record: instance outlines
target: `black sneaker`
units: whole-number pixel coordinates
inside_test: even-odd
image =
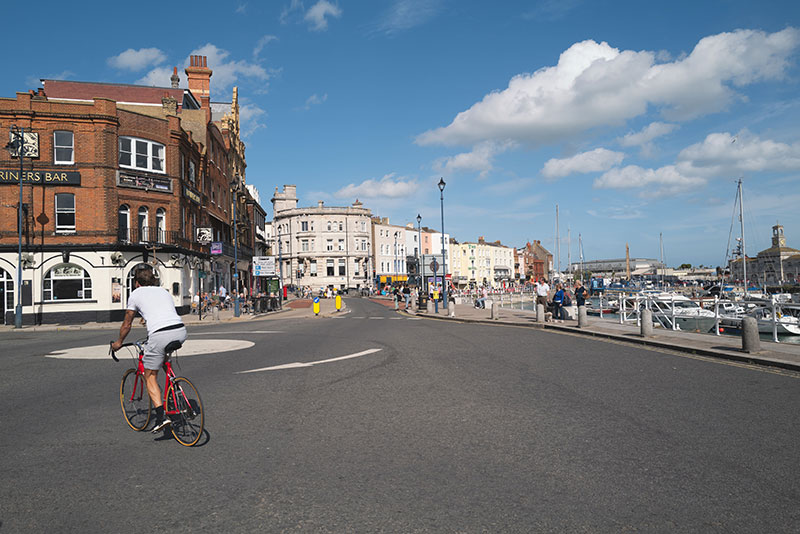
[[[157,421],[154,427],[151,432],[156,433],[162,430],[171,425],[171,420],[167,417],[165,417],[161,422]]]

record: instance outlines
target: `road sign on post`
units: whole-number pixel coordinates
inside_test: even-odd
[[[439,265],[436,259],[434,258],[430,263],[429,265],[432,271],[435,273],[438,271]]]
[[[253,266],[253,276],[272,277],[276,276],[276,265],[275,258],[271,256],[255,256],[252,258]]]

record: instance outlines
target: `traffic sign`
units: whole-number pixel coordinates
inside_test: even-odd
[[[436,259],[433,259],[430,263],[429,265],[432,271],[435,273],[438,271],[439,265],[439,264]]]

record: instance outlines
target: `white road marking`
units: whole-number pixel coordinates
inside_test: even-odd
[[[225,352],[246,349],[254,346],[254,342],[241,340],[221,339],[213,339],[193,340],[189,339],[178,352],[178,357]],[[84,360],[109,359],[109,344],[90,346],[76,347],[47,354],[45,357],[57,359],[73,359]],[[117,357],[121,360],[136,358],[135,347],[130,347],[117,352]]]
[[[234,374],[244,374],[264,371],[268,371],[289,369],[310,367],[315,365],[345,360],[360,357],[381,351],[383,349],[370,349],[357,353],[339,357],[311,362],[296,362],[269,367],[237,372]]]
[[[240,331],[218,332],[192,332],[190,336],[203,335],[229,335],[252,334],[271,334],[284,333],[284,331],[248,331]]]
[[[377,320],[381,320],[385,318],[383,317],[369,317],[369,319]]]

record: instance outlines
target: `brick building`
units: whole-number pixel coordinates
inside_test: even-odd
[[[144,262],[154,267],[162,286],[169,290],[179,311],[188,313],[192,294],[200,289],[210,290],[224,283],[229,289],[233,264],[231,184],[244,184],[244,147],[238,136],[238,104],[236,92],[229,112],[214,122],[209,94],[211,72],[203,57],[194,56],[187,71],[189,89],[179,89],[176,68],[171,88],[43,80],[43,89],[0,99],[0,129],[25,132],[25,143],[22,161],[22,308],[24,324],[121,320],[135,269]],[[0,152],[0,311],[6,324],[13,322],[17,295],[17,258],[20,161],[13,149]],[[222,254],[210,256],[209,247],[199,245],[195,239],[197,227],[212,227],[213,240],[222,243]],[[244,240],[239,271],[247,272],[251,251]]]

